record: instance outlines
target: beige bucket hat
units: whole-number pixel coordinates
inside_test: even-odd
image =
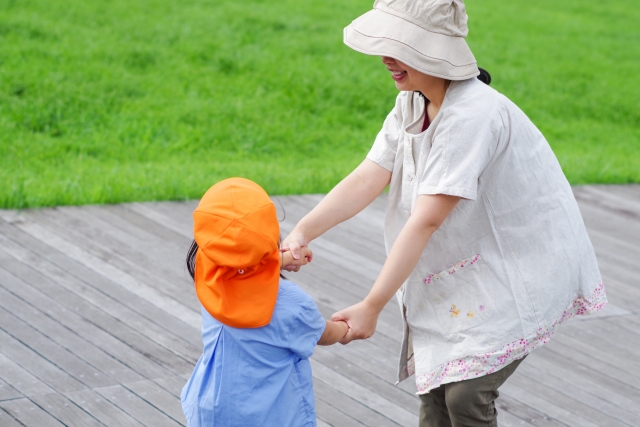
[[[475,58],[465,40],[468,33],[466,9],[463,0],[375,0],[372,10],[359,17],[344,29],[344,41],[346,45],[359,52],[370,55],[392,57],[423,73],[451,80],[464,80],[477,76],[479,72]]]

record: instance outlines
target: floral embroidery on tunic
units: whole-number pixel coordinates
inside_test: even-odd
[[[456,317],[459,315],[460,311],[461,310],[457,308],[456,305],[452,305],[451,309],[448,311],[452,314],[449,315],[452,317]]]
[[[577,315],[591,314],[600,310],[607,304],[604,286],[601,282],[588,297],[578,297],[573,302],[562,314],[559,318],[550,325],[539,329],[529,336],[509,343],[496,351],[469,356],[444,363],[430,372],[420,375],[416,379],[418,394],[422,394],[443,384],[474,378],[490,374],[513,362],[527,355],[532,351],[548,342],[559,324]],[[415,362],[411,358],[412,366],[411,371],[415,371]],[[480,310],[484,310],[484,306],[480,306]]]
[[[412,376],[415,372],[415,357],[416,356],[412,355],[407,362],[407,372],[408,376]]]
[[[478,254],[474,256],[461,261],[457,263],[453,266],[441,272],[436,274],[432,274],[424,278],[424,284],[430,284],[434,280],[438,280],[448,275],[454,274],[458,268],[461,269],[468,265],[472,265],[476,263],[482,257]]]

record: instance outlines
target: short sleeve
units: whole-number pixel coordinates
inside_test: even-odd
[[[399,94],[394,109],[389,113],[384,122],[382,128],[377,135],[373,145],[367,156],[368,159],[373,161],[387,170],[392,172],[397,150],[398,142],[400,138],[401,128],[401,97]]]
[[[419,194],[446,194],[472,200],[477,199],[478,181],[481,174],[487,166],[496,150],[501,130],[502,122],[498,107],[491,113],[492,108],[482,111],[468,109],[451,113],[443,118],[436,131],[423,173],[419,182]]]
[[[301,302],[300,310],[298,314],[294,319],[289,329],[289,346],[291,350],[302,359],[308,359],[313,353],[315,348],[327,324],[318,309],[314,301],[309,295],[305,294],[301,291],[305,295]]]

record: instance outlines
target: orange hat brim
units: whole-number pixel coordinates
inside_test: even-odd
[[[223,324],[237,328],[257,328],[269,324],[274,310],[278,293],[280,268],[280,253],[278,249],[261,261],[258,265],[241,270],[234,268],[215,265],[200,249],[196,256],[195,281],[196,293],[201,303],[208,313]]]

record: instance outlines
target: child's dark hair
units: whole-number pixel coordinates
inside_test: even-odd
[[[195,280],[195,267],[196,255],[199,248],[197,241],[193,240],[188,250],[186,258],[186,266],[189,273],[193,280]],[[281,274],[280,275],[281,278],[285,279],[287,278]]]
[[[195,240],[193,240],[187,253],[186,260],[186,266],[189,273],[193,280],[195,280],[195,265],[196,255],[199,247]]]

